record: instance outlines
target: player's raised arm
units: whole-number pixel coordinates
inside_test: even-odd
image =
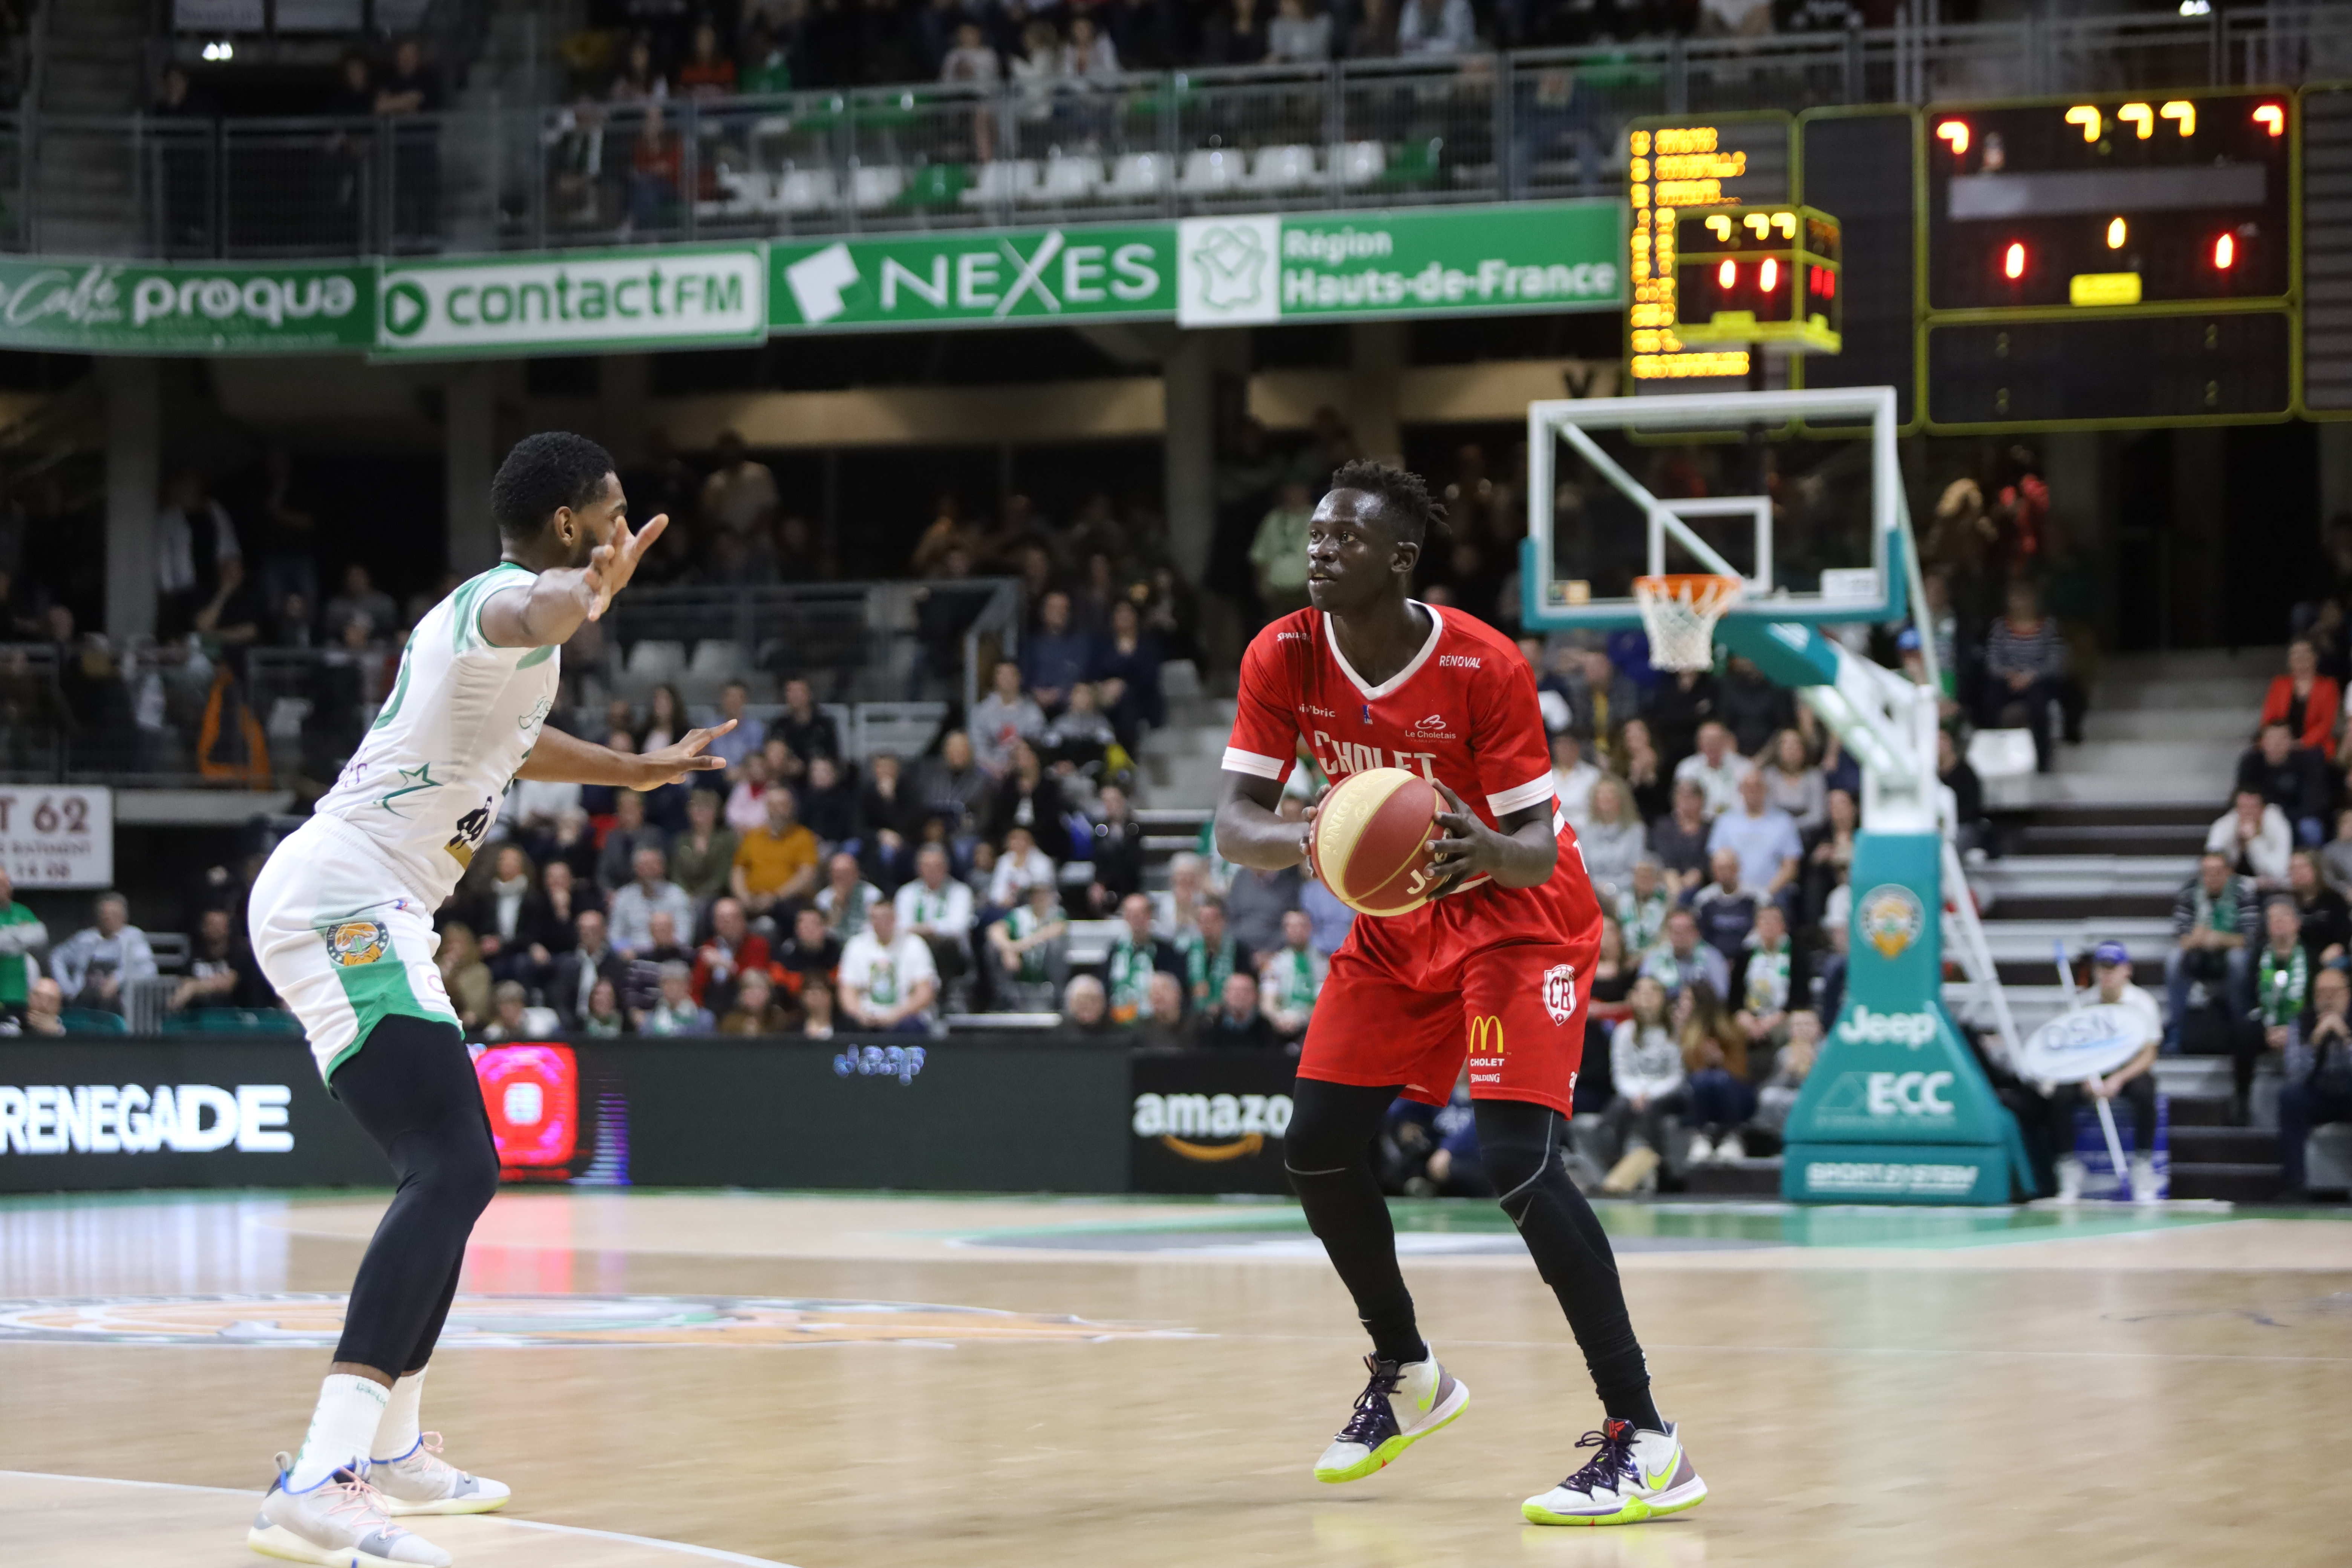
[[[475,613],[480,636],[494,647],[539,647],[562,644],[584,623],[600,618],[614,595],[626,586],[647,550],[667,527],[665,514],[633,532],[626,520],[626,500],[602,448],[584,441],[551,441],[542,448],[501,468],[490,496],[502,540],[504,563],[536,574],[530,583],[496,584]]]
[[[515,777],[540,781],[623,787],[642,792],[683,781],[696,773],[720,771],[727,766],[723,758],[707,754],[709,742],[736,728],[734,720],[714,727],[694,729],[671,745],[647,753],[624,752],[582,740],[551,727],[543,728]]]

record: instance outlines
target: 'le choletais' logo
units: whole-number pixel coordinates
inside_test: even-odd
[[[383,957],[389,946],[389,931],[383,922],[373,921],[349,921],[336,925],[327,933],[326,943],[333,962],[346,967],[370,964]]]
[[[1920,937],[1925,926],[1925,909],[1917,894],[1906,886],[1888,883],[1873,888],[1862,898],[1858,911],[1860,930],[1867,941],[1885,959],[1895,959]]]

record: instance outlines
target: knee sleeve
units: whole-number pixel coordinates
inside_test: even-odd
[[[1523,1200],[1549,1170],[1557,1168],[1565,1136],[1561,1117],[1549,1108],[1528,1105],[1522,1109],[1536,1115],[1482,1113],[1479,1124],[1481,1157],[1498,1200],[1508,1211]]]
[[[1395,1087],[1366,1087],[1301,1079],[1294,1085],[1292,1119],[1285,1133],[1284,1158],[1286,1168],[1295,1176],[1370,1166],[1370,1148],[1387,1109],[1399,1092]]]

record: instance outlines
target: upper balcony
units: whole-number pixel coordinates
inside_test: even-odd
[[[2342,5],[2283,4],[2185,17],[2086,17],[1733,38],[1652,40],[1594,47],[1085,79],[1049,89],[934,85],[656,103],[494,106],[354,120],[16,115],[0,117],[0,248],[68,255],[241,258],[488,251],[1167,217],[1220,211],[1363,207],[1612,194],[1622,188],[1623,126],[1635,116],[1963,100],[2352,78],[2352,31]]]

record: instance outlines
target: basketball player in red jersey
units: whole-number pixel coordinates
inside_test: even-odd
[[[1572,834],[1558,811],[1534,681],[1513,642],[1465,615],[1424,605],[1406,594],[1430,528],[1443,520],[1419,477],[1374,462],[1343,466],[1312,519],[1307,546],[1311,608],[1274,621],[1247,648],[1216,824],[1220,852],[1234,863],[1275,870],[1307,859],[1307,834],[1275,810],[1300,736],[1331,778],[1378,766],[1403,766],[1432,779],[1447,806],[1435,852],[1438,894],[1408,915],[1358,919],[1334,960],[1304,1042],[1284,1157],[1293,1185],[1373,1340],[1370,1382],[1314,1473],[1338,1483],[1368,1476],[1462,1413],[1469,1394],[1423,1341],[1397,1262],[1392,1224],[1370,1163],[1370,1146],[1396,1096],[1444,1104],[1466,1055],[1481,1152],[1502,1203],[1565,1311],[1607,1415],[1601,1429],[1579,1443],[1600,1452],[1559,1486],[1525,1502],[1523,1515],[1539,1524],[1625,1524],[1692,1507],[1706,1495],[1673,1428],[1658,1415],[1606,1236],[1561,1162],[1602,918]]]

